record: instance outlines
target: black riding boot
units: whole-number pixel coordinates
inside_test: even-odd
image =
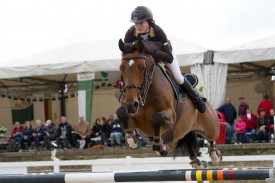
[[[195,107],[196,108],[200,111],[198,112],[204,113],[206,110],[205,101],[207,100],[204,98],[199,96],[199,95],[193,88],[188,81],[184,78],[184,82],[181,86],[180,84],[182,90],[186,92],[187,94],[191,99],[192,100]]]

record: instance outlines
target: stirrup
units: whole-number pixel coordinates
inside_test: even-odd
[[[202,101],[206,102],[207,100],[207,98],[203,97],[199,97]]]

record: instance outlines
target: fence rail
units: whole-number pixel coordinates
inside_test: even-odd
[[[268,168],[270,169],[247,170],[210,170],[206,169],[194,170],[187,170],[183,169],[175,170],[144,171],[130,172],[113,172],[91,173],[77,173],[55,174],[47,174],[25,175],[4,175],[0,176],[0,182],[3,183],[37,183],[35,182],[44,183],[49,183],[47,182],[56,183],[81,183],[104,182],[140,182],[159,181],[163,182],[170,181],[207,181],[242,180],[264,180],[270,182],[274,182],[274,168]]]
[[[144,165],[150,165],[149,169],[159,166],[165,166],[169,169],[174,167],[174,169],[179,167],[183,168],[188,168],[190,161],[188,157],[178,157],[174,159],[170,157],[160,158],[134,158],[127,156],[126,158],[112,159],[106,159],[84,160],[67,160],[63,161],[56,158],[52,161],[39,161],[17,162],[4,162],[0,163],[0,166],[2,169],[7,168],[15,168],[23,167],[21,168],[36,167],[40,167],[49,166],[53,167],[55,173],[60,173],[60,166],[73,166],[90,165],[94,171],[96,166],[107,167],[112,165],[123,166],[123,169],[132,170],[134,166],[142,167]],[[275,167],[275,155],[249,155],[247,156],[223,156],[223,162],[236,162],[240,161],[242,162],[263,161],[273,161],[273,167]],[[209,157],[207,156],[201,158],[206,161],[210,161]],[[187,167],[182,166],[186,165]]]

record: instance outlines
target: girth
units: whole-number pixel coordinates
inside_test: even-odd
[[[173,131],[175,127],[175,126],[179,120],[180,119],[183,106],[183,101],[187,100],[186,99],[186,98],[183,100],[178,100],[176,106],[176,120],[174,124],[173,124],[171,128],[161,135],[161,139],[162,139],[164,144],[167,144],[173,141],[174,137],[173,135]],[[153,142],[153,137],[151,136],[145,136],[142,132],[142,131],[137,129],[138,134],[148,143],[149,143]]]

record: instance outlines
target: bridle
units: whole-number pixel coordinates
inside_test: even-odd
[[[154,63],[151,68],[148,69],[145,64],[144,76],[144,80],[142,85],[130,84],[124,86],[124,82],[123,84],[123,88],[121,89],[121,93],[119,99],[119,103],[121,98],[121,97],[126,95],[126,90],[128,89],[135,88],[139,91],[138,94],[139,101],[142,106],[144,106],[146,99],[147,94],[150,86],[151,84],[152,79],[155,68],[155,63]],[[143,55],[139,55],[141,56],[124,56],[123,55],[122,60],[127,60],[144,59],[146,64],[147,57]],[[121,81],[123,82],[122,78]]]

